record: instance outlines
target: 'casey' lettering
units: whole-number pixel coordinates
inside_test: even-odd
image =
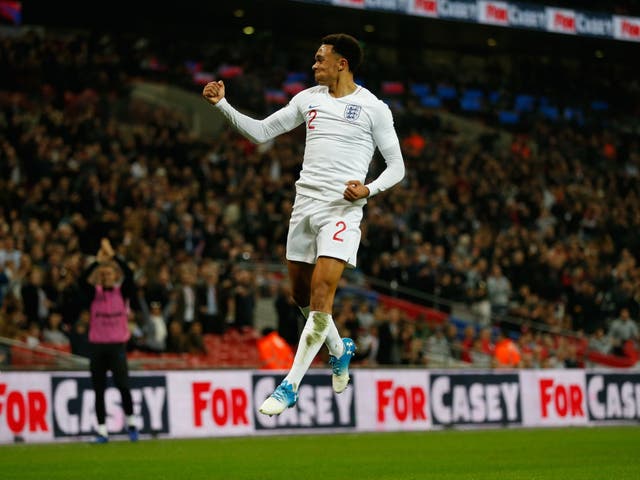
[[[62,436],[94,433],[97,424],[94,406],[94,393],[90,386],[90,380],[86,378],[72,378],[62,379],[54,378],[53,387],[53,409],[55,432],[56,436]],[[131,390],[134,407],[134,415],[137,428],[142,431],[168,432],[166,387],[163,378],[151,377],[133,377]],[[116,388],[110,386],[105,393],[105,401],[107,409],[107,428],[113,432],[120,431],[123,427],[124,416],[120,402],[120,395]]]
[[[593,375],[588,377],[587,392],[589,413],[592,420],[602,420],[640,419],[640,376],[604,375]]]
[[[255,415],[256,429],[273,428],[299,428],[319,427],[330,428],[355,426],[354,402],[353,394],[354,388],[349,388],[339,395],[334,393],[330,384],[331,377],[324,375],[320,376],[310,375],[305,378],[305,383],[299,387],[299,400],[295,406],[286,410],[278,416],[270,417],[259,414]],[[275,379],[271,377],[263,377],[256,380],[254,384],[254,402],[258,404],[272,392],[276,385]]]
[[[435,376],[431,389],[431,402],[434,422],[442,424],[491,423],[517,422],[521,420],[521,416],[519,404],[519,384],[516,377],[502,379],[498,377],[493,379],[489,376],[458,375],[460,376]]]

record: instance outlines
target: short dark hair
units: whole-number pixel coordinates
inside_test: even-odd
[[[363,58],[363,52],[359,42],[353,36],[342,33],[328,35],[321,39],[321,44],[332,45],[334,51],[346,59],[349,65],[349,70],[354,73],[361,65]]]

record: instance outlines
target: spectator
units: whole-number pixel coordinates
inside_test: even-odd
[[[177,320],[171,320],[169,324],[166,351],[170,353],[187,353],[189,349],[187,334],[183,330],[182,324]]]
[[[28,347],[32,348],[36,347],[41,344],[42,338],[42,333],[40,328],[37,323],[31,323],[28,328],[24,335],[24,341]]]
[[[15,266],[20,265],[22,252],[16,248],[15,239],[10,235],[3,235],[0,239],[0,269],[4,268],[7,264],[11,264]]]
[[[472,351],[476,338],[476,330],[473,325],[469,325],[465,327],[463,337],[460,343],[461,352],[460,353],[460,359],[467,363],[472,363]]]
[[[161,303],[155,301],[150,303],[143,326],[143,346],[147,349],[153,352],[165,352],[168,334],[167,329],[167,321],[163,313]]]
[[[186,349],[188,353],[199,355],[207,355],[207,349],[204,343],[204,339],[203,335],[202,324],[199,322],[195,322],[190,325],[188,332],[186,334]]]
[[[452,358],[451,351],[451,347],[445,335],[445,332],[443,326],[439,325],[434,328],[434,333],[425,341],[423,356],[427,365],[438,366],[448,366]]]
[[[47,325],[42,332],[42,338],[44,343],[59,346],[66,346],[70,345],[69,337],[61,329],[63,317],[60,312],[55,310],[50,312]]]
[[[75,355],[90,358],[91,356],[91,349],[88,336],[90,320],[90,315],[88,311],[84,309],[79,316],[77,321],[72,325],[69,333],[69,337],[71,348],[71,352]]]
[[[449,322],[444,325],[444,334],[450,347],[452,359],[460,360],[462,351],[461,341],[457,326],[453,322]]]
[[[495,345],[494,359],[497,367],[506,368],[512,368],[519,367],[521,362],[521,353],[517,345],[508,335],[505,331],[501,331]]]
[[[487,280],[487,290],[491,307],[492,314],[501,319],[507,312],[511,295],[511,286],[510,282],[503,274],[500,265],[496,264],[492,265],[491,273]]]
[[[383,317],[377,322],[379,345],[376,360],[379,365],[392,365],[400,363],[401,353],[401,324],[402,314],[400,310],[396,308],[392,308],[386,312],[380,310],[378,314]]]
[[[183,249],[190,256],[200,257],[205,246],[203,233],[194,224],[194,219],[192,215],[188,213],[184,213],[181,217],[180,224],[175,246],[179,250]]]
[[[377,364],[378,351],[380,346],[380,341],[378,337],[378,329],[375,324],[367,328],[361,328],[356,338],[357,350],[353,360],[363,365],[370,366],[376,366]],[[420,343],[420,338],[415,340]]]
[[[151,276],[151,280],[146,284],[144,293],[147,304],[154,302],[160,303],[164,315],[168,315],[173,307],[170,303],[172,297],[172,293],[174,289],[173,283],[171,278],[170,269],[167,264],[162,264],[159,268],[157,274]]]
[[[10,282],[10,276],[11,274],[9,269],[4,264],[0,264],[0,305],[4,304],[3,303],[4,297],[7,293]]]
[[[250,271],[242,267],[238,267],[234,273],[234,285],[232,288],[232,295],[230,299],[230,305],[229,312],[233,319],[233,326],[237,328],[249,327],[254,328],[254,314],[256,303],[256,293],[255,289],[254,278]]]
[[[290,367],[294,355],[291,347],[274,329],[267,328],[262,331],[262,335],[257,341],[257,346],[259,354],[260,364],[260,369],[275,370],[285,370]]]
[[[598,327],[589,339],[588,346],[589,350],[604,354],[609,354],[612,349],[612,343],[611,339],[605,332],[603,327]]]
[[[190,264],[183,264],[180,268],[180,283],[176,288],[174,292],[175,300],[173,304],[172,320],[177,322],[181,325],[184,332],[187,332],[192,324],[200,321],[201,306],[197,303],[205,300],[196,296],[196,285],[197,279],[194,265]]]
[[[204,281],[197,286],[197,291],[198,303],[200,311],[200,320],[203,326],[203,333],[209,333],[220,334],[224,333],[225,327],[224,320],[221,315],[220,301],[221,295],[219,284],[219,269],[218,265],[212,262],[208,262],[202,265],[201,271]]]
[[[480,338],[476,338],[474,342],[473,348],[471,352],[471,357],[473,366],[477,368],[486,369],[493,367],[492,354],[487,352],[483,346],[483,342]]]
[[[577,346],[573,343],[567,342],[565,346],[564,359],[564,368],[581,368],[581,363],[578,358],[577,350]]]
[[[610,324],[609,333],[612,343],[612,353],[619,356],[625,356],[624,349],[625,344],[627,341],[631,341],[637,344],[638,340],[640,339],[638,326],[636,322],[631,318],[629,310],[626,306],[620,309],[619,316]]]
[[[42,327],[46,325],[49,314],[49,310],[53,307],[53,302],[51,298],[51,292],[46,287],[43,270],[38,267],[34,267],[31,271],[28,282],[24,284],[21,289],[21,294],[26,315],[29,323],[34,323]]]
[[[495,349],[495,345],[492,340],[492,329],[489,327],[481,328],[478,337],[479,342],[480,340],[481,351],[488,355],[493,356]]]
[[[469,298],[472,302],[471,306],[471,310],[475,317],[477,323],[481,326],[487,326],[491,324],[491,316],[492,312],[491,303],[488,294],[486,282],[481,282],[476,289],[469,293]]]
[[[363,328],[368,329],[374,324],[375,318],[372,312],[368,301],[362,301],[359,305],[356,313],[356,317],[358,326]]]
[[[401,348],[400,357],[400,363],[404,365],[418,365],[420,359],[422,342],[415,336],[415,323],[411,321],[407,321],[402,324],[400,335]]]

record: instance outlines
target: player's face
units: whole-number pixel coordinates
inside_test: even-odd
[[[109,288],[113,287],[116,281],[116,273],[113,267],[109,265],[105,265],[100,267],[99,276],[99,283],[103,286]]]
[[[320,85],[329,85],[333,83],[337,80],[340,70],[344,68],[346,61],[343,57],[333,51],[333,46],[322,44],[319,48],[315,56],[315,62],[312,68],[313,69],[316,82]]]

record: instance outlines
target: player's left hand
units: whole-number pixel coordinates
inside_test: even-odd
[[[352,202],[360,199],[368,197],[370,193],[369,188],[364,185],[358,180],[350,180],[345,183],[347,187],[344,192],[343,199],[347,200]]]

